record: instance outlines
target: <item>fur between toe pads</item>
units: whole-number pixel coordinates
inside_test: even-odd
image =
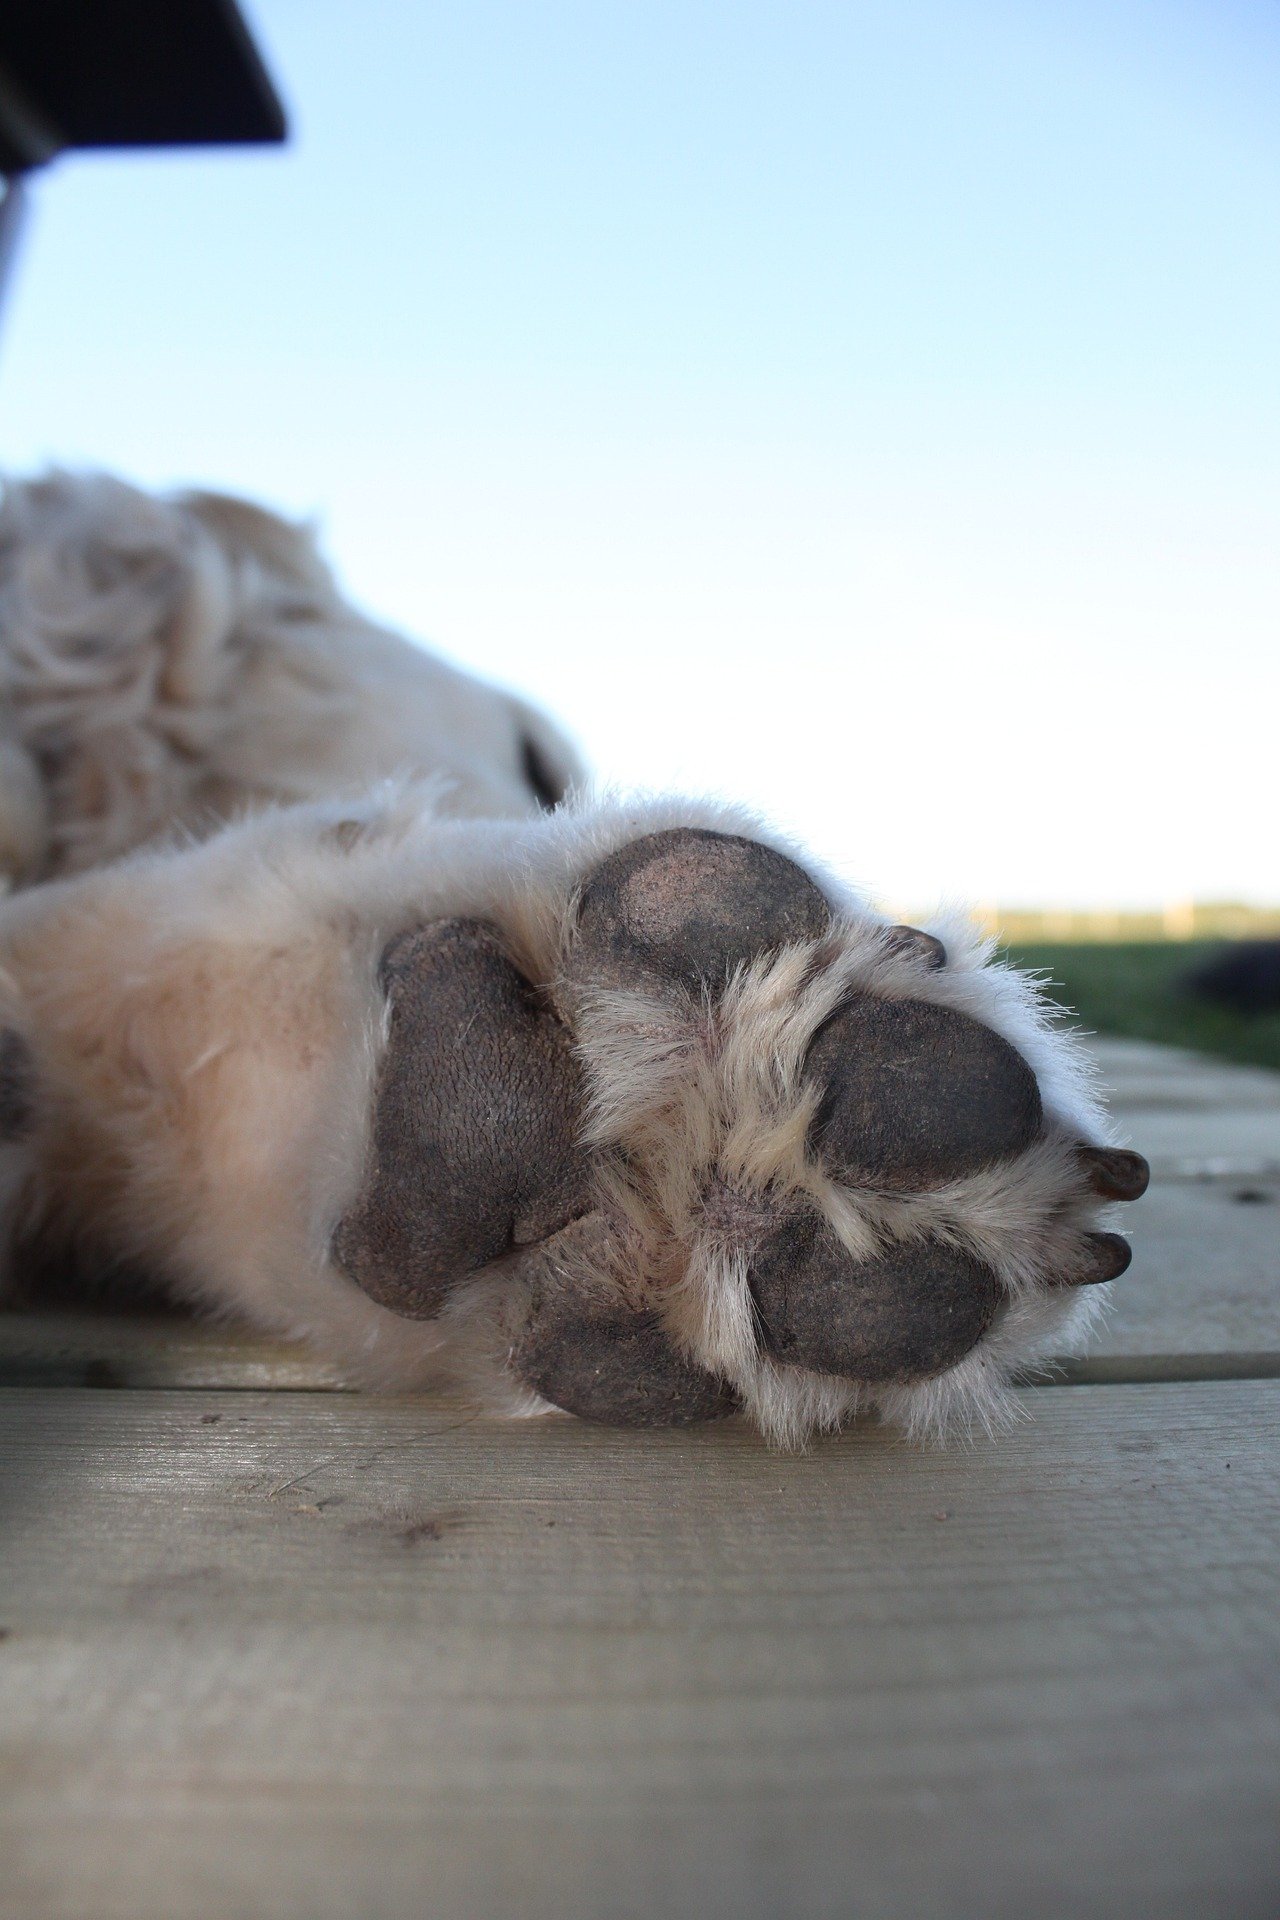
[[[494,1240],[511,1195],[503,1193],[452,1269],[437,1257],[431,1297],[405,1309],[443,1314],[472,1371],[503,1372],[546,1401],[596,1419],[654,1425],[708,1418],[739,1402],[775,1442],[792,1444],[871,1405],[914,1431],[938,1430],[957,1419],[994,1423],[1004,1409],[1009,1368],[1070,1345],[1097,1311],[1080,1281],[1109,1277],[1115,1259],[1093,1233],[1099,1191],[1112,1192],[1125,1176],[1101,1156],[1111,1189],[1079,1158],[1101,1119],[1061,1037],[1050,1029],[1032,988],[961,931],[948,957],[937,940],[866,919],[838,919],[798,866],[757,843],[685,828],[626,842],[581,887],[557,977],[530,989],[502,988],[526,1024],[503,1037],[490,981],[480,1019],[505,1062],[480,1068],[502,1096],[499,1147],[521,1135],[544,1168],[541,1188],[506,1154],[508,1183],[536,1228],[501,1244]],[[430,1163],[404,1186],[413,1144],[396,1143],[400,1200],[436,1246]],[[337,1242],[359,1280],[349,1218]],[[445,1195],[451,1219],[460,1215],[456,1187]],[[369,1224],[370,1188],[354,1214]],[[571,1037],[576,1079],[559,1036]]]

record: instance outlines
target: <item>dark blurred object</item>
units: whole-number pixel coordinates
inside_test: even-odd
[[[286,137],[286,116],[234,0],[0,0],[0,301],[24,214],[24,176],[66,150],[281,142]]]
[[[1184,989],[1198,999],[1214,1003],[1242,1014],[1262,1014],[1280,1010],[1280,940],[1253,940],[1235,942],[1223,947],[1183,978]]]
[[[0,174],[21,174],[69,149],[277,142],[287,133],[281,104],[233,0],[4,0],[0,10]]]
[[[25,214],[25,193],[21,182],[18,178],[0,179],[0,308],[3,304],[6,281]]]

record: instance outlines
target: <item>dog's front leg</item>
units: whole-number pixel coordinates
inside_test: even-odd
[[[997,1415],[1010,1368],[1078,1341],[1129,1248],[1097,1221],[1099,1202],[1134,1197],[1146,1179],[1140,1158],[1111,1146],[1086,1082],[1030,986],[962,926],[940,935],[891,926],[730,810],[680,802],[570,809],[531,822],[443,821],[411,793],[265,815],[187,851],[151,855],[7,902],[0,920],[10,1019],[10,1237],[60,1238],[153,1272],[182,1294],[315,1342],[368,1382],[414,1385],[446,1357],[508,1410],[561,1409],[630,1424],[693,1422],[741,1406],[784,1444],[867,1405],[917,1431]]]

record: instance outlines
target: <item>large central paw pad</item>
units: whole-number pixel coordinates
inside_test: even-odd
[[[389,1039],[376,1096],[370,1159],[362,1194],[336,1230],[333,1250],[346,1270],[374,1299],[409,1317],[433,1317],[457,1282],[523,1245],[537,1244],[588,1205],[587,1166],[578,1142],[581,1123],[581,1081],[567,1032],[508,960],[497,931],[483,922],[440,922],[401,936],[384,955],[381,972],[389,1004]]]
[[[1017,1193],[1033,1244],[1016,1277],[1042,1294],[1116,1277],[1128,1263],[1128,1242],[1093,1227],[1094,1199],[1135,1199],[1147,1182],[1141,1156],[1086,1144],[1045,1106],[1035,1072],[1016,1045],[969,1011],[982,997],[952,991],[942,943],[915,929],[837,920],[819,887],[783,854],[744,838],[681,827],[636,839],[606,858],[580,883],[566,945],[542,985],[521,977],[495,929],[477,922],[442,922],[402,937],[383,962],[391,1018],[363,1191],[335,1233],[335,1253],[353,1279],[399,1313],[431,1317],[476,1275],[503,1276],[508,1368],[528,1389],[585,1418],[632,1425],[683,1424],[720,1415],[767,1377],[774,1395],[814,1377],[898,1389],[951,1371],[998,1325],[1011,1297],[995,1192]],[[670,1009],[653,1054],[662,1064],[650,1103],[614,1101],[612,1112],[645,1111],[645,1130],[581,1145],[593,1096],[608,1106],[610,1063],[591,1021],[628,1020],[626,995],[636,995],[626,1073],[641,1076],[657,1001]],[[766,1142],[795,1141],[787,1161]],[[686,1077],[673,1092],[671,1060]]]

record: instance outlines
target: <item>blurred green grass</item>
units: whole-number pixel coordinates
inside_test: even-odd
[[[1280,1013],[1246,1016],[1200,1002],[1181,990],[1181,979],[1195,964],[1222,945],[1215,940],[1013,945],[1006,951],[1019,965],[1047,972],[1051,997],[1075,1011],[1085,1029],[1166,1043],[1240,1062],[1280,1068]]]

